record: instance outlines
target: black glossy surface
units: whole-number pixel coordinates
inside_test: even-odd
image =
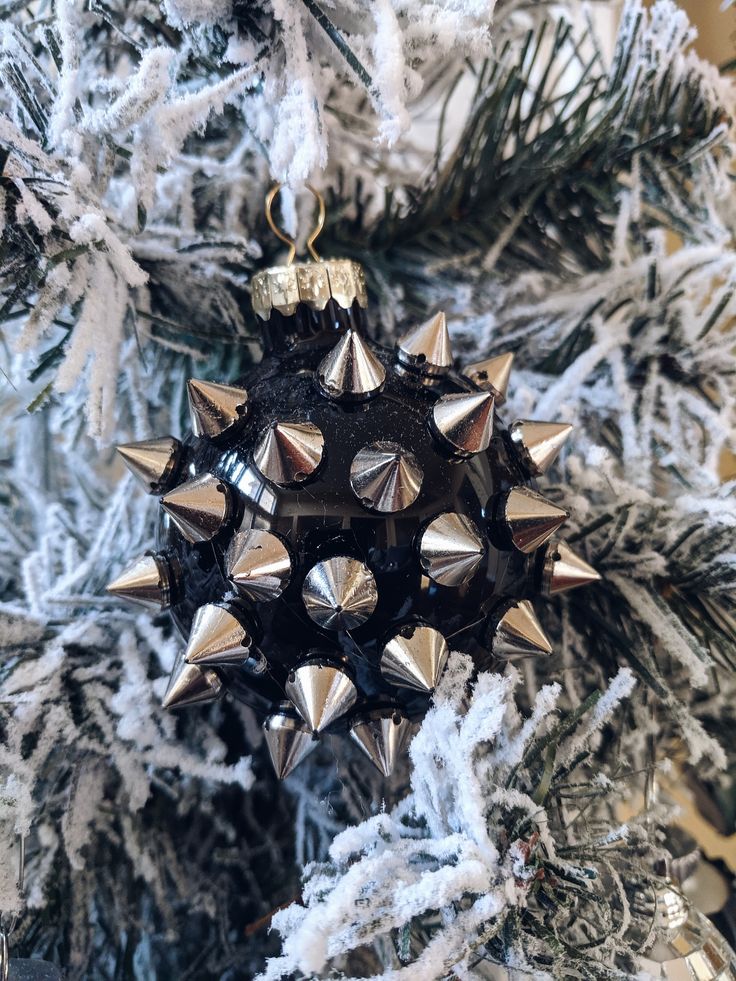
[[[189,462],[181,479],[205,472],[216,474],[234,488],[238,501],[237,520],[211,543],[190,546],[163,516],[158,544],[174,552],[182,568],[180,596],[171,613],[185,638],[197,607],[233,594],[223,571],[223,555],[235,530],[254,526],[279,534],[291,548],[296,568],[289,586],[277,601],[256,604],[240,599],[240,611],[247,611],[271,673],[258,680],[235,668],[227,672],[232,691],[265,712],[284,697],[282,687],[291,668],[310,651],[345,659],[362,695],[356,710],[378,701],[393,700],[416,718],[426,709],[427,698],[384,684],[378,666],[382,646],[402,623],[417,617],[433,625],[447,637],[450,648],[469,652],[480,663],[487,655],[487,618],[503,599],[529,594],[535,559],[491,545],[474,578],[458,588],[439,586],[422,573],[415,544],[422,526],[444,510],[467,514],[481,531],[487,529],[493,498],[513,484],[530,483],[506,439],[499,418],[489,451],[464,461],[450,460],[429,432],[426,417],[435,400],[443,393],[477,390],[455,372],[430,389],[409,383],[397,373],[394,352],[373,345],[388,371],[382,394],[359,405],[329,401],[317,388],[314,369],[349,321],[361,330],[358,307],[324,329],[329,311],[317,318],[307,310],[272,332],[282,350],[267,356],[242,382],[249,392],[250,419],[226,447],[201,439],[188,441]],[[336,554],[351,554],[368,565],[377,580],[379,599],[375,613],[351,634],[320,630],[307,615],[300,596],[304,577],[315,562]],[[358,450],[377,440],[392,440],[414,452],[423,470],[422,488],[414,504],[395,515],[367,511],[354,496],[349,483],[350,464]],[[266,482],[252,464],[251,451],[260,430],[275,420],[312,421],[325,434],[325,459],[315,476],[300,487],[283,489]]]

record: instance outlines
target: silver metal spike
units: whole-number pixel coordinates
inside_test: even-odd
[[[226,554],[226,564],[228,576],[239,591],[256,602],[267,602],[277,599],[288,586],[292,572],[292,563],[290,553],[282,540],[274,534],[258,529],[249,529],[235,534]]]
[[[205,473],[179,484],[163,496],[160,501],[162,507],[187,540],[193,543],[211,540],[222,528],[232,516],[233,504],[231,489],[223,481],[209,473]]]
[[[423,471],[415,455],[397,443],[388,441],[380,441],[368,445],[359,451],[353,459],[350,470],[350,481],[353,492],[365,507],[383,513],[394,513],[402,510],[414,503],[420,491],[423,478]]]
[[[462,375],[478,387],[493,394],[497,407],[505,404],[514,357],[513,353],[509,352],[486,360],[469,365],[462,369]]]
[[[299,665],[288,677],[285,688],[288,696],[312,732],[320,733],[348,711],[357,700],[357,690],[351,678],[339,667],[319,659],[314,659]]]
[[[422,324],[406,332],[397,342],[397,357],[401,365],[425,375],[434,376],[446,375],[452,366],[453,358],[450,338],[444,313],[440,312]]]
[[[200,703],[214,701],[221,695],[224,689],[223,683],[218,674],[212,669],[203,670],[195,665],[188,664],[184,659],[183,654],[179,654],[170,677],[167,689],[162,702],[162,707],[166,709],[178,708]]]
[[[260,433],[253,452],[253,459],[256,467],[266,479],[280,486],[288,486],[302,482],[312,477],[322,462],[324,451],[324,437],[319,428],[311,422],[274,422]]]
[[[161,505],[184,537],[191,543],[197,543],[209,541],[217,535],[230,519],[232,512],[231,492],[225,483],[210,474],[203,474],[177,486],[161,498]]]
[[[106,586],[106,591],[111,594],[135,602],[152,609],[165,609],[171,604],[173,579],[171,567],[163,555],[151,552],[147,552],[124,569],[119,576]]]
[[[384,385],[386,374],[385,368],[362,337],[353,330],[348,330],[340,339],[333,349],[324,357],[317,370],[318,380],[323,393],[332,399],[350,401],[362,401],[379,394]]]
[[[399,687],[406,687],[427,693],[432,692],[436,686],[444,669],[449,654],[449,650],[445,639],[440,632],[427,624],[411,624],[401,628],[386,645],[383,650],[380,664],[381,672],[385,680]]]
[[[375,579],[369,568],[361,562],[349,556],[335,556],[319,562],[311,568],[304,581],[302,596],[305,607],[311,619],[321,627],[333,630],[351,630],[363,624],[373,613],[377,604],[378,596]]]
[[[160,494],[168,488],[175,478],[182,449],[181,443],[171,435],[165,437],[118,445],[116,448],[128,469],[149,494]]]
[[[293,771],[319,744],[313,733],[302,720],[284,712],[278,712],[268,717],[263,726],[266,744],[277,777],[282,780],[289,776]]]
[[[246,419],[248,408],[248,393],[242,388],[195,379],[190,379],[188,383],[188,396],[192,426],[194,436],[215,439],[232,430]]]
[[[487,450],[493,434],[494,414],[494,398],[489,392],[479,393],[456,393],[442,396],[434,405],[429,416],[430,427],[436,436],[456,455],[464,457],[473,455]]]
[[[560,542],[547,546],[542,585],[543,591],[546,595],[554,595],[596,582],[601,581],[602,577],[596,570],[579,556],[565,543]]]
[[[498,658],[508,660],[551,654],[552,647],[537,618],[531,603],[527,600],[519,600],[508,607],[498,621],[491,644],[492,653]]]
[[[524,465],[532,476],[539,476],[545,473],[556,459],[573,428],[570,424],[524,420],[516,420],[509,428],[510,437],[521,454]]]
[[[424,528],[419,539],[419,551],[422,568],[431,579],[444,586],[457,587],[469,581],[475,574],[486,551],[482,537],[476,526],[468,516],[448,511],[436,517]]]
[[[411,722],[397,709],[386,709],[375,711],[359,718],[351,725],[350,736],[385,777],[389,777],[393,772],[396,762],[401,754],[411,730]]]
[[[518,486],[511,489],[506,496],[503,504],[502,515],[514,545],[519,551],[529,554],[547,541],[568,518],[568,512],[531,489],[524,486]]]
[[[243,665],[253,654],[253,640],[248,630],[232,612],[225,607],[214,604],[206,604],[198,609],[194,616],[188,643],[184,657],[186,662],[200,667],[218,665]]]

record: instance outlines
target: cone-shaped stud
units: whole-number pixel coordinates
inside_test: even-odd
[[[388,441],[380,441],[368,445],[359,451],[353,459],[350,470],[350,481],[353,492],[365,507],[383,513],[394,513],[409,507],[416,499],[422,486],[423,472],[415,455],[397,443]]]
[[[312,660],[299,665],[289,676],[286,683],[286,693],[311,731],[317,733],[321,732],[350,709],[357,699],[357,690],[353,682],[346,673],[336,666],[320,660]]]
[[[216,700],[222,692],[224,687],[222,681],[214,670],[210,669],[203,670],[195,665],[188,664],[181,653],[177,659],[169,680],[168,686],[162,702],[162,707],[166,709],[177,708]]]
[[[186,539],[192,543],[211,541],[230,519],[232,508],[231,493],[225,484],[211,474],[204,474],[177,486],[161,499],[161,505]]]
[[[462,375],[478,387],[490,392],[494,395],[496,406],[505,404],[514,357],[513,353],[509,352],[486,360],[469,365],[462,369]]]
[[[424,375],[437,376],[446,374],[452,366],[453,358],[450,338],[444,313],[438,313],[424,323],[410,330],[401,337],[397,343],[397,357],[403,367],[412,369]]]
[[[287,486],[303,482],[312,476],[320,465],[324,452],[324,437],[319,428],[310,422],[274,422],[260,433],[254,449],[253,457],[256,467],[266,479],[280,486]]]
[[[385,646],[382,653],[380,667],[385,680],[399,687],[405,687],[428,693],[432,692],[436,686],[444,669],[448,657],[449,651],[445,638],[436,629],[424,624],[413,624],[402,628]]]
[[[531,603],[527,600],[520,600],[509,606],[497,623],[491,644],[492,653],[498,658],[508,660],[533,656],[548,655],[552,652],[552,647],[537,618]]]
[[[182,447],[180,442],[171,435],[159,438],[118,445],[116,449],[130,471],[149,494],[159,494],[168,489],[176,475],[181,454]]]
[[[509,428],[510,437],[521,454],[524,465],[532,476],[540,476],[546,472],[558,456],[573,428],[570,424],[524,420],[516,420]]]
[[[149,552],[126,567],[120,575],[106,586],[106,591],[115,596],[132,601],[153,609],[164,609],[171,604],[172,578],[171,569],[163,556]]]
[[[230,431],[246,418],[248,403],[248,396],[245,390],[237,387],[194,379],[188,381],[188,396],[192,427],[195,436],[215,439]]]
[[[282,780],[289,776],[293,771],[318,744],[318,740],[302,720],[284,712],[278,712],[267,718],[263,727],[266,744],[277,777]]]
[[[267,602],[277,599],[288,585],[292,571],[292,564],[290,554],[282,540],[274,534],[258,529],[249,529],[235,535],[228,549],[226,560],[227,572],[229,577],[239,591],[256,602]]]
[[[350,736],[385,777],[390,776],[401,753],[411,729],[411,722],[397,710],[386,709],[377,711],[360,718],[351,725]]]
[[[553,595],[593,583],[601,581],[601,576],[596,570],[581,558],[566,544],[562,543],[548,545],[543,574],[543,590],[546,595]]]
[[[430,426],[441,442],[445,443],[454,454],[461,456],[469,456],[487,450],[493,434],[494,410],[494,399],[492,394],[485,392],[479,393],[459,393],[442,396],[433,406],[430,416]]]
[[[363,624],[374,612],[378,599],[376,583],[372,572],[361,562],[349,556],[335,556],[317,563],[310,570],[305,579],[302,592],[303,601],[310,618],[322,628],[334,630],[351,630]]]
[[[514,546],[527,555],[545,543],[568,518],[568,512],[527,487],[518,486],[512,488],[503,502],[502,515]]]
[[[473,577],[485,553],[485,546],[478,530],[469,517],[448,511],[435,518],[424,528],[419,540],[419,551],[422,568],[430,578],[441,585],[455,587],[467,582]]]
[[[216,665],[241,665],[249,659],[253,642],[249,631],[231,611],[224,607],[213,604],[206,604],[196,611],[184,657],[186,662],[200,667]]]
[[[317,371],[319,384],[324,394],[333,399],[348,401],[362,401],[378,394],[384,385],[386,374],[385,368],[369,348],[365,340],[353,330],[349,330],[343,335],[335,346],[325,357],[320,364]]]

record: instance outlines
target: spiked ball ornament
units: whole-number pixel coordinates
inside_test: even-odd
[[[568,516],[562,506],[545,498],[534,482],[553,462],[571,431],[567,424],[521,420],[505,426],[496,412],[510,384],[511,354],[468,366],[456,366],[444,313],[407,331],[392,350],[371,340],[365,325],[366,292],[361,268],[349,260],[283,266],[258,274],[251,285],[255,310],[263,331],[264,359],[233,385],[193,379],[188,385],[193,432],[181,442],[171,436],[118,447],[125,462],[146,490],[161,497],[158,547],[137,560],[107,587],[112,594],[169,610],[184,642],[163,704],[171,708],[213,700],[226,692],[251,704],[263,717],[266,743],[278,776],[286,776],[327,733],[347,733],[382,773],[389,774],[413,726],[424,714],[452,649],[466,651],[481,669],[513,658],[550,655],[551,647],[531,603],[535,595],[557,593],[598,579],[595,570],[553,537]]]

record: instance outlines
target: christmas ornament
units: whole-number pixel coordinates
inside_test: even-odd
[[[252,705],[263,716],[266,741],[278,776],[287,776],[326,732],[346,732],[384,774],[390,773],[413,723],[422,717],[452,648],[468,652],[482,669],[498,659],[548,655],[552,650],[530,601],[536,593],[553,594],[599,579],[596,571],[553,537],[567,517],[566,511],[537,490],[535,481],[553,462],[571,431],[568,424],[520,420],[505,428],[494,410],[505,400],[512,364],[510,353],[465,367],[456,364],[443,312],[404,333],[393,350],[377,344],[366,332],[366,287],[361,266],[350,260],[320,260],[309,240],[313,262],[291,264],[296,248],[270,220],[271,192],[266,211],[274,231],[291,246],[288,264],[258,273],[252,281],[253,306],[263,333],[264,359],[235,385],[193,379],[188,383],[193,433],[182,442],[171,436],[118,447],[127,465],[147,492],[160,495],[161,511],[157,548],[136,561],[107,587],[112,594],[169,611],[186,641],[163,703],[170,708],[210,701],[226,691]]]
[[[656,939],[653,945],[637,957],[636,965],[637,975],[665,981],[734,981],[736,977],[736,956],[725,939],[705,916],[690,905],[681,893],[668,883],[657,890],[655,901],[654,925],[656,932]]]

